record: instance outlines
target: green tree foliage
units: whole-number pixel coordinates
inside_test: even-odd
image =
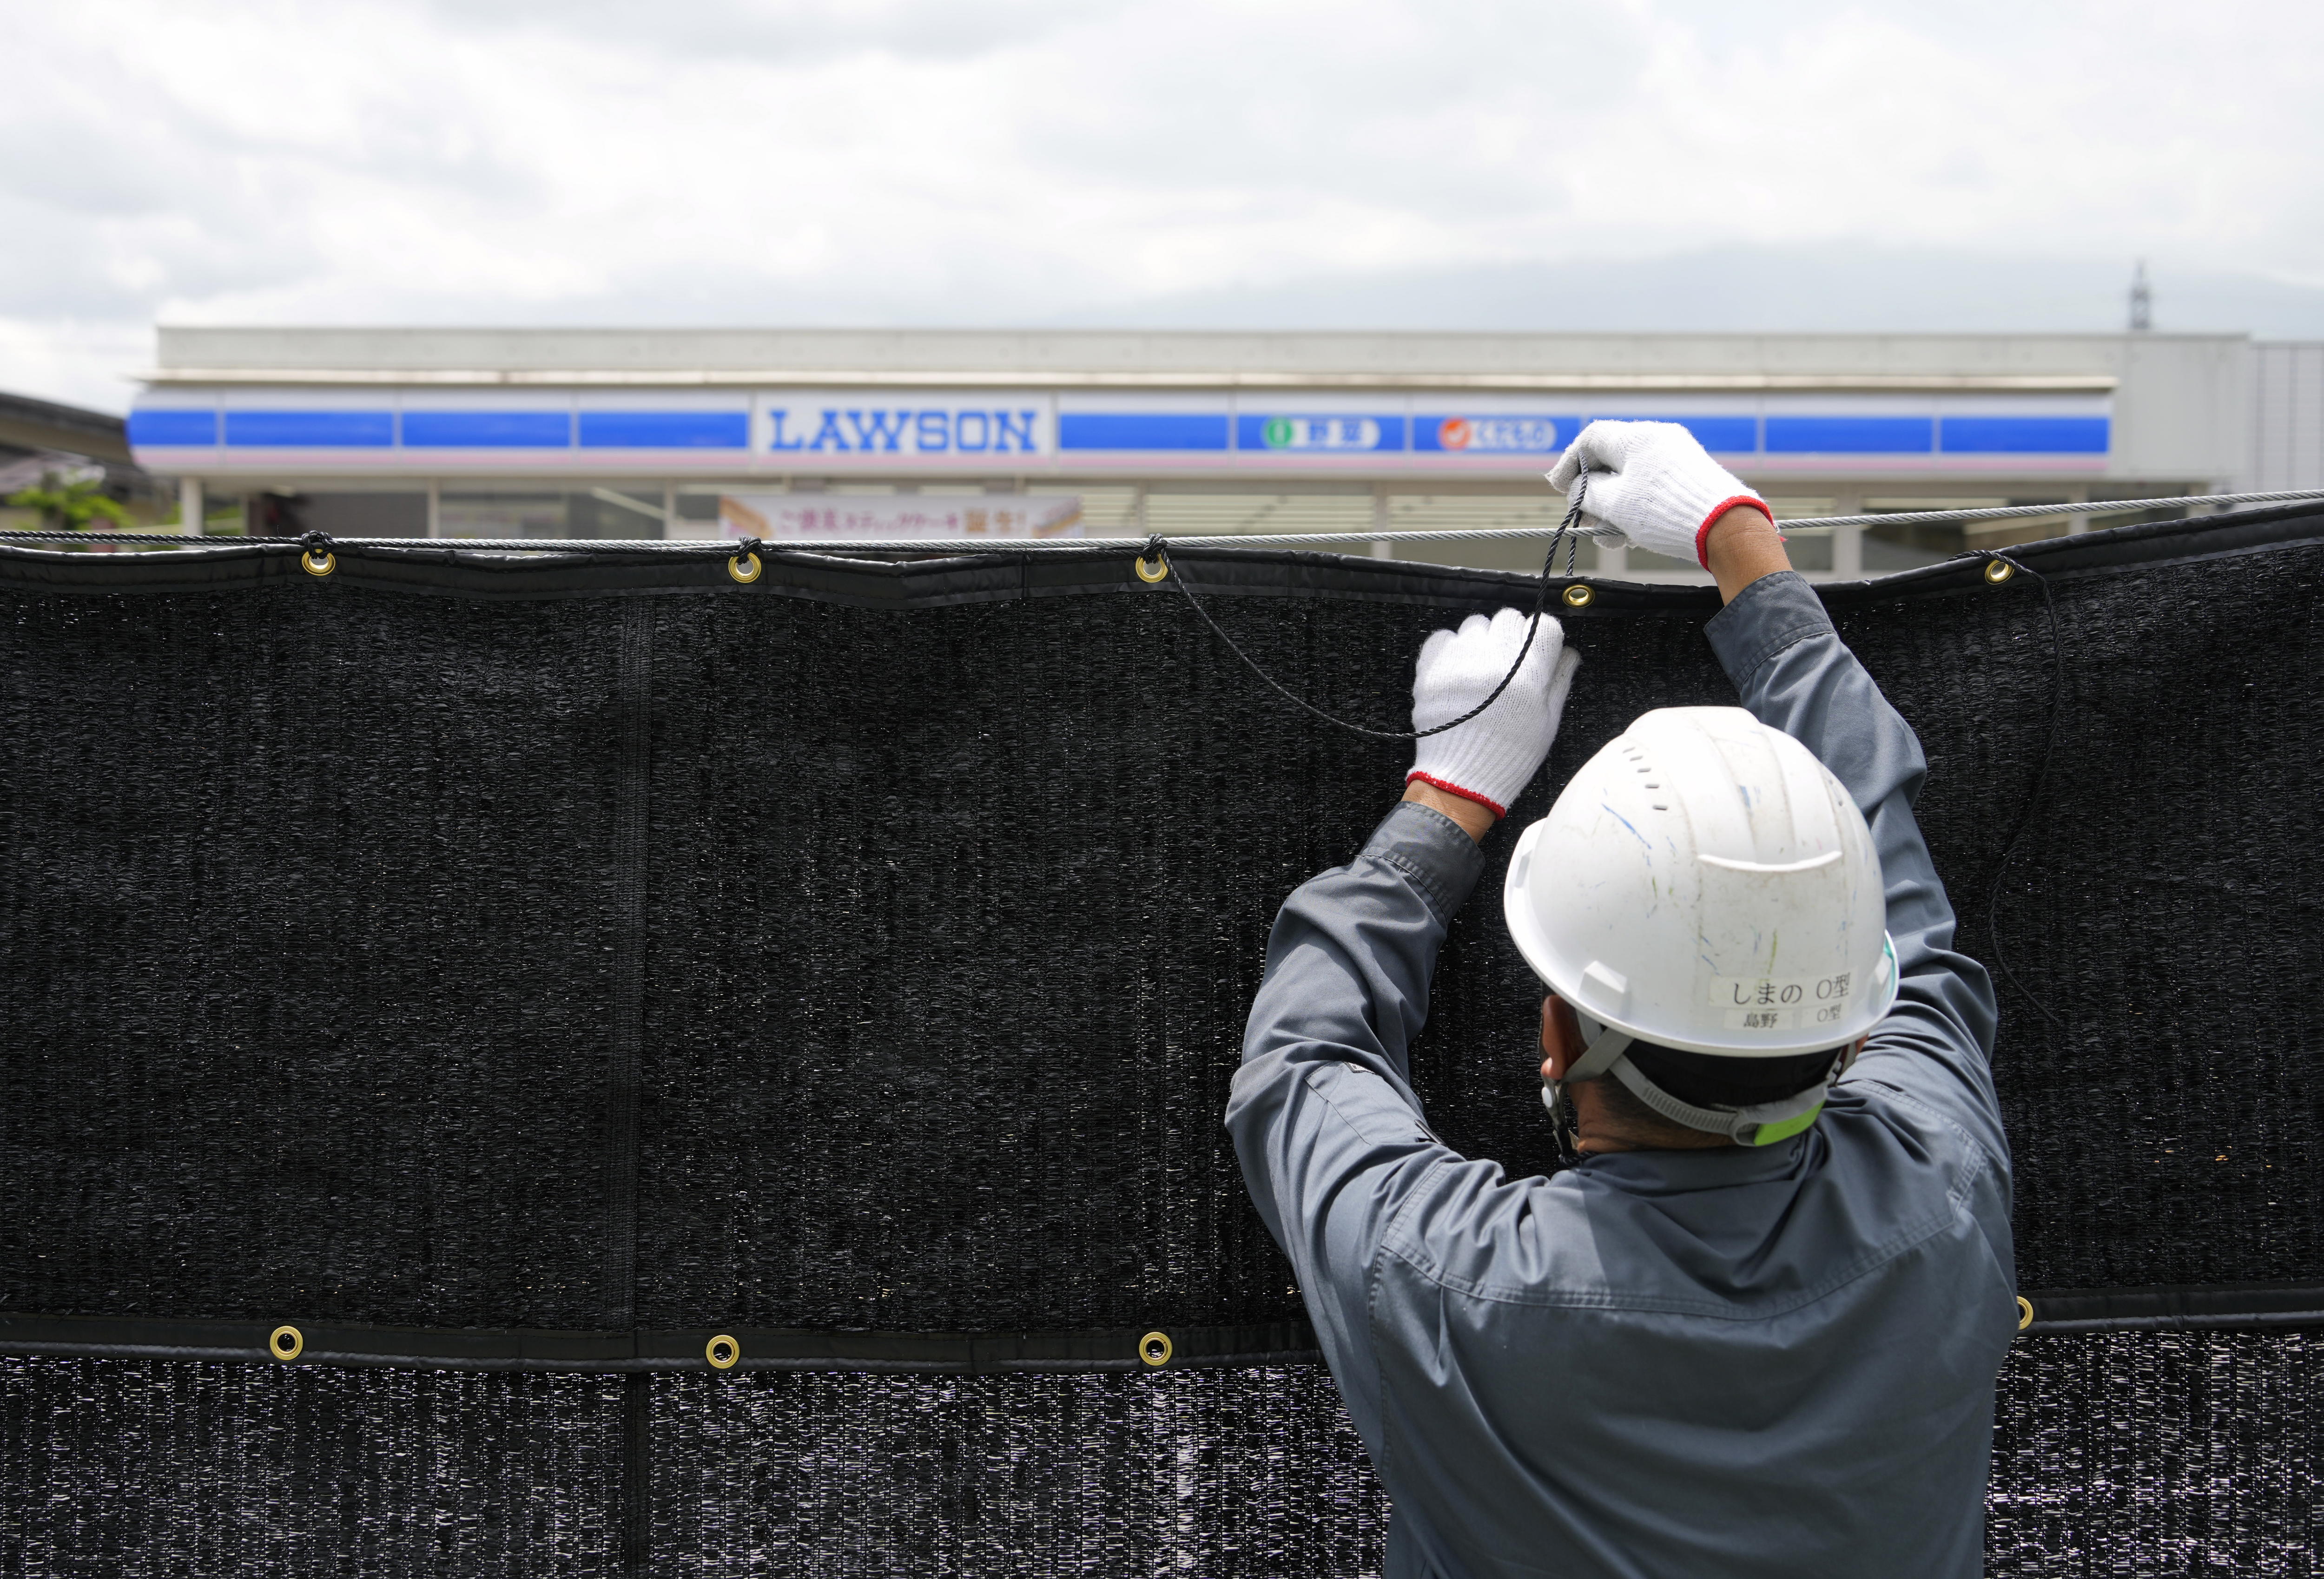
[[[122,504],[102,492],[102,473],[88,473],[71,474],[49,473],[37,484],[9,496],[6,502],[14,507],[37,510],[49,529],[85,530],[100,520],[120,526],[129,525],[132,517]]]

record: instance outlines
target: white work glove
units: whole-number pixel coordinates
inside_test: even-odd
[[[1732,506],[1744,503],[1773,517],[1763,499],[1714,461],[1683,426],[1665,422],[1599,420],[1586,426],[1546,477],[1552,485],[1571,495],[1583,460],[1591,468],[1583,497],[1583,527],[1601,524],[1620,530],[1632,546],[1674,558],[1691,559],[1708,567],[1702,541],[1710,525]]]
[[[1540,767],[1551,748],[1579,656],[1565,649],[1561,625],[1545,613],[1521,669],[1490,706],[1470,721],[1416,741],[1416,758],[1406,782],[1416,778],[1504,814]],[[1530,616],[1507,607],[1489,619],[1472,614],[1456,632],[1441,629],[1427,638],[1417,658],[1414,687],[1413,729],[1426,730],[1462,716],[1484,701],[1509,671],[1526,638]]]

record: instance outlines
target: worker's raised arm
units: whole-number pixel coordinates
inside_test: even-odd
[[[1766,503],[1711,458],[1683,428],[1672,423],[1591,424],[1550,478],[1569,487],[1587,463],[1585,501],[1591,518],[1622,529],[1636,545],[1664,555],[1694,557],[1712,574],[1727,605],[1707,627],[1711,643],[1748,711],[1805,744],[1846,787],[1868,823],[1883,869],[1887,927],[1896,948],[1900,994],[1849,1077],[1878,1080],[1940,1108],[2005,1163],[2007,1156],[1989,1066],[1997,1010],[1984,968],[1952,949],[1956,920],[1912,812],[1927,767],[1918,739],[1839,637],[1814,591],[1792,568]]]
[[[1367,1277],[1380,1237],[1399,1203],[1436,1162],[1453,1156],[1427,1130],[1409,1079],[1407,1047],[1427,1016],[1430,978],[1451,922],[1484,869],[1480,840],[1545,758],[1577,658],[1564,651],[1558,624],[1544,616],[1508,690],[1475,721],[1420,739],[1406,793],[1353,861],[1312,878],[1288,897],[1276,921],[1226,1117],[1248,1187],[1263,1218],[1292,1262],[1326,1353],[1349,1385],[1348,1360],[1367,1350],[1363,1329]],[[1529,618],[1509,610],[1430,637],[1415,671],[1415,729],[1425,730],[1456,720],[1487,698],[1525,647]],[[1354,1400],[1360,1426],[1367,1418],[1360,1392]]]
[[[2005,1163],[2007,1156],[1990,1067],[1997,1006],[1985,969],[1953,949],[1956,919],[1912,811],[1928,768],[1919,741],[1838,635],[1813,589],[1793,570],[1771,524],[1757,512],[1735,509],[1707,537],[1707,560],[1728,603],[1707,629],[1711,645],[1752,714],[1806,744],[1846,786],[1868,821],[1882,866],[1888,929],[1897,950],[1899,996],[1852,1071],[1852,1078],[1877,1080],[1938,1106]]]

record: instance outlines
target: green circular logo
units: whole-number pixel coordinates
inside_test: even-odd
[[[1279,449],[1291,447],[1295,441],[1295,423],[1285,417],[1267,419],[1263,430],[1263,440],[1268,448]]]

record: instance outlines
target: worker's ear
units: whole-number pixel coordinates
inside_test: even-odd
[[[1577,1015],[1571,1005],[1553,993],[1543,1000],[1540,1045],[1544,1054],[1543,1073],[1545,1079],[1563,1079],[1565,1070],[1580,1057],[1583,1048]]]

